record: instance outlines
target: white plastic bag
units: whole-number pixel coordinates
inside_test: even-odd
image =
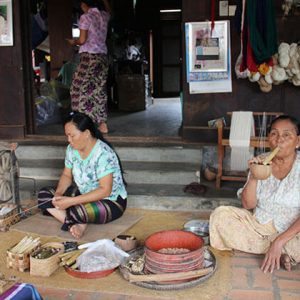
[[[114,242],[108,239],[104,239],[88,244],[87,250],[78,257],[76,261],[79,269],[82,272],[91,272],[102,271],[116,268],[122,263],[123,259],[130,255],[119,248],[118,248]]]

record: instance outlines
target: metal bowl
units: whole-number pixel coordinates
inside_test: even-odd
[[[203,238],[205,242],[205,246],[209,244],[209,220],[197,219],[193,220],[191,220],[184,224],[184,230],[187,231],[192,232],[197,235]]]

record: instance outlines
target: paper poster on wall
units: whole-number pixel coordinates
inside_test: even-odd
[[[230,78],[226,80],[214,81],[206,81],[190,82],[189,85],[189,90],[190,94],[212,93],[219,93],[232,92],[231,75]]]
[[[190,94],[211,93],[219,93],[232,92],[232,82],[230,64],[231,59],[230,58],[230,47],[229,45],[228,58],[228,70],[227,75],[228,73],[228,78],[221,80],[198,81],[193,81],[189,82],[189,90]]]
[[[12,0],[0,0],[0,46],[12,46],[13,44],[13,30],[12,9]]]
[[[186,23],[185,27],[186,31],[186,54],[187,80],[189,83],[190,93],[207,93],[230,92],[232,91],[231,75],[230,64],[231,66],[230,43],[230,27],[229,21],[217,21],[215,24],[215,28],[211,33],[211,22],[198,22]]]
[[[227,35],[228,31],[228,21],[215,21],[214,29],[211,33],[211,22],[192,22],[186,23],[187,47],[187,51],[189,62],[189,67],[188,65],[189,72],[227,72],[227,59],[228,39]]]

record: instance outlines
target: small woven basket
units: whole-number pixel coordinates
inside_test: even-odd
[[[45,244],[44,245],[43,243],[42,248],[50,247],[54,248],[59,249],[59,251],[53,255],[48,258],[42,259],[38,259],[34,257],[33,257],[36,252],[36,251],[31,254],[30,259],[30,275],[36,276],[47,277],[48,277],[58,269],[59,267],[60,260],[59,255],[64,252],[64,246],[62,243],[54,242],[50,242]]]
[[[20,219],[20,215],[18,215],[18,209],[16,205],[12,204],[1,204],[0,207],[0,209],[4,207],[7,207],[12,208],[11,211],[6,214],[2,215],[0,215],[0,231],[7,231],[11,225],[16,224]]]
[[[35,252],[40,247],[40,243],[29,252],[27,252],[20,254],[11,252],[10,249],[12,249],[14,246],[8,250],[7,249],[7,253],[6,259],[7,257],[7,268],[11,268],[18,271],[23,272],[24,272],[30,269],[30,257],[31,253]]]

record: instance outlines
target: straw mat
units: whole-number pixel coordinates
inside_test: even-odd
[[[85,233],[81,239],[83,241],[93,241],[106,238],[110,239],[114,239],[118,235],[128,229],[136,223],[142,218],[142,214],[135,214],[125,211],[124,215],[120,218],[109,223],[105,224],[89,224]],[[58,237],[60,238],[72,240],[72,237],[69,232],[62,231],[60,223],[52,217],[42,215],[41,213],[37,213],[37,214],[26,219],[12,226],[11,229],[12,230],[20,231],[28,233],[34,233],[40,235]]]
[[[152,290],[140,287],[130,283],[124,279],[118,270],[106,277],[92,280],[75,278],[69,275],[61,268],[48,278],[43,278],[31,276],[27,273],[22,273],[6,268],[5,257],[6,250],[21,239],[26,233],[14,230],[4,233],[0,233],[1,242],[0,245],[0,265],[1,271],[7,276],[14,275],[19,277],[24,282],[31,283],[37,287],[41,286],[56,289],[60,288],[64,289],[90,292],[98,292],[110,294],[112,299],[117,299],[112,295],[125,295],[129,298],[140,299],[187,299],[191,300],[195,299],[215,299],[219,295],[225,295],[230,291],[231,287],[230,281],[231,275],[230,258],[231,254],[228,252],[221,252],[212,250],[217,260],[218,266],[216,272],[211,278],[195,287],[181,290],[165,291]],[[134,226],[124,233],[135,235],[141,243],[151,233],[161,230],[181,229],[183,224],[187,221],[194,218],[201,217],[195,212],[181,212],[151,211],[128,209],[133,213],[143,213],[143,218]],[[42,237],[42,242],[48,242],[50,237]]]

